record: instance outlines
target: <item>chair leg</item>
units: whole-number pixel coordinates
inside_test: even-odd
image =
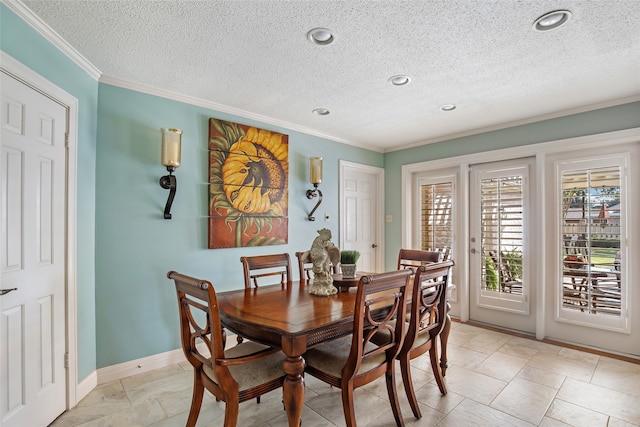
[[[342,390],[342,398],[343,408],[345,419],[347,427],[357,427],[356,421],[354,403],[354,397],[353,395],[354,391],[352,385],[343,385]]]
[[[412,381],[410,366],[410,359],[408,354],[406,354],[400,360],[401,371],[405,392],[411,408],[415,418],[420,420],[421,414],[415,393]]]
[[[397,394],[397,389],[395,379],[395,372],[394,365],[395,361],[392,360],[385,374],[386,380],[387,389],[390,402],[396,423],[397,427],[404,427],[404,421],[401,412],[399,401]]]
[[[441,368],[438,363],[438,352],[437,339],[432,339],[432,346],[429,351],[430,359],[432,370],[438,386],[440,390],[442,395],[447,395],[447,390],[446,385],[444,381],[444,377]]]
[[[238,396],[237,392],[234,396],[230,396],[230,400],[226,401],[225,410],[224,427],[235,427],[237,426],[239,411],[239,403]]]
[[[201,372],[195,369],[194,370],[194,383],[192,397],[192,401],[187,422],[185,427],[194,427],[196,424],[202,404],[204,392],[204,386],[200,376]]]

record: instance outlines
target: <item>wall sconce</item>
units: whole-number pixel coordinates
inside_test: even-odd
[[[170,211],[175,196],[177,185],[176,177],[173,174],[176,168],[180,166],[181,160],[181,144],[182,130],[171,128],[161,128],[162,136],[161,163],[166,167],[169,174],[160,178],[159,182],[161,187],[170,191],[164,210],[164,219],[172,219]]]
[[[310,157],[310,181],[314,188],[306,191],[306,195],[308,199],[312,199],[317,196],[319,196],[319,200],[311,212],[309,213],[308,218],[309,221],[315,221],[315,217],[313,217],[313,213],[317,210],[322,201],[322,192],[318,189],[318,185],[322,182],[322,165],[323,157]]]

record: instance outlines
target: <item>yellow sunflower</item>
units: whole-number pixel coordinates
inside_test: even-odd
[[[222,167],[222,173],[223,187],[227,198],[234,208],[242,212],[250,214],[270,214],[276,216],[282,216],[286,207],[286,190],[288,171],[288,145],[282,142],[282,135],[272,133],[266,130],[259,130],[252,127],[247,130],[244,138],[239,140],[230,147],[228,155]]]

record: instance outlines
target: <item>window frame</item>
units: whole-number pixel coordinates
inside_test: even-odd
[[[557,255],[553,264],[555,282],[554,295],[554,319],[559,322],[618,332],[630,333],[629,311],[630,293],[627,279],[629,267],[628,258],[628,223],[629,219],[627,207],[631,196],[628,185],[629,165],[631,161],[629,153],[595,154],[579,158],[554,160],[554,195],[555,241],[556,251]],[[599,169],[608,167],[620,167],[620,257],[621,261],[620,276],[620,316],[599,315],[588,310],[582,311],[564,307],[563,282],[564,268],[562,260],[564,256],[563,199],[564,195],[562,178],[564,172]]]

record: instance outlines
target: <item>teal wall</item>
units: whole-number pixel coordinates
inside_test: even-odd
[[[82,379],[93,372],[96,367],[95,273],[95,207],[96,185],[95,175],[98,83],[28,25],[9,10],[4,4],[0,4],[0,49],[78,99],[77,179],[77,259],[78,329],[77,333],[78,347],[78,378]]]
[[[288,252],[294,260],[296,251],[309,249],[319,227],[332,229],[334,243],[338,244],[338,167],[340,159],[383,167],[383,154],[322,139],[275,126],[105,84],[100,84],[98,116],[96,231],[96,324],[98,368],[179,348],[177,306],[173,284],[165,277],[168,271],[173,270],[211,280],[218,291],[243,287],[240,256],[282,252]],[[211,250],[207,248],[208,176],[208,121],[210,117],[256,126],[289,135],[289,244],[280,246]],[[160,163],[160,127],[175,127],[183,130],[182,163],[175,173],[178,187],[170,220],[162,219],[168,191],[160,187],[158,180],[167,171]],[[307,200],[305,193],[311,186],[308,182],[308,158],[312,156],[322,156],[324,169],[322,189],[325,196],[313,223],[306,219],[316,200]],[[331,217],[329,222],[323,221],[325,211]]]
[[[621,105],[537,122],[435,143],[385,154],[385,213],[396,218],[402,218],[402,193],[401,189],[402,167],[404,165],[476,153],[595,134],[640,127],[640,101]],[[402,243],[402,223],[398,220],[385,226],[385,269],[393,269],[397,260],[397,252]]]

